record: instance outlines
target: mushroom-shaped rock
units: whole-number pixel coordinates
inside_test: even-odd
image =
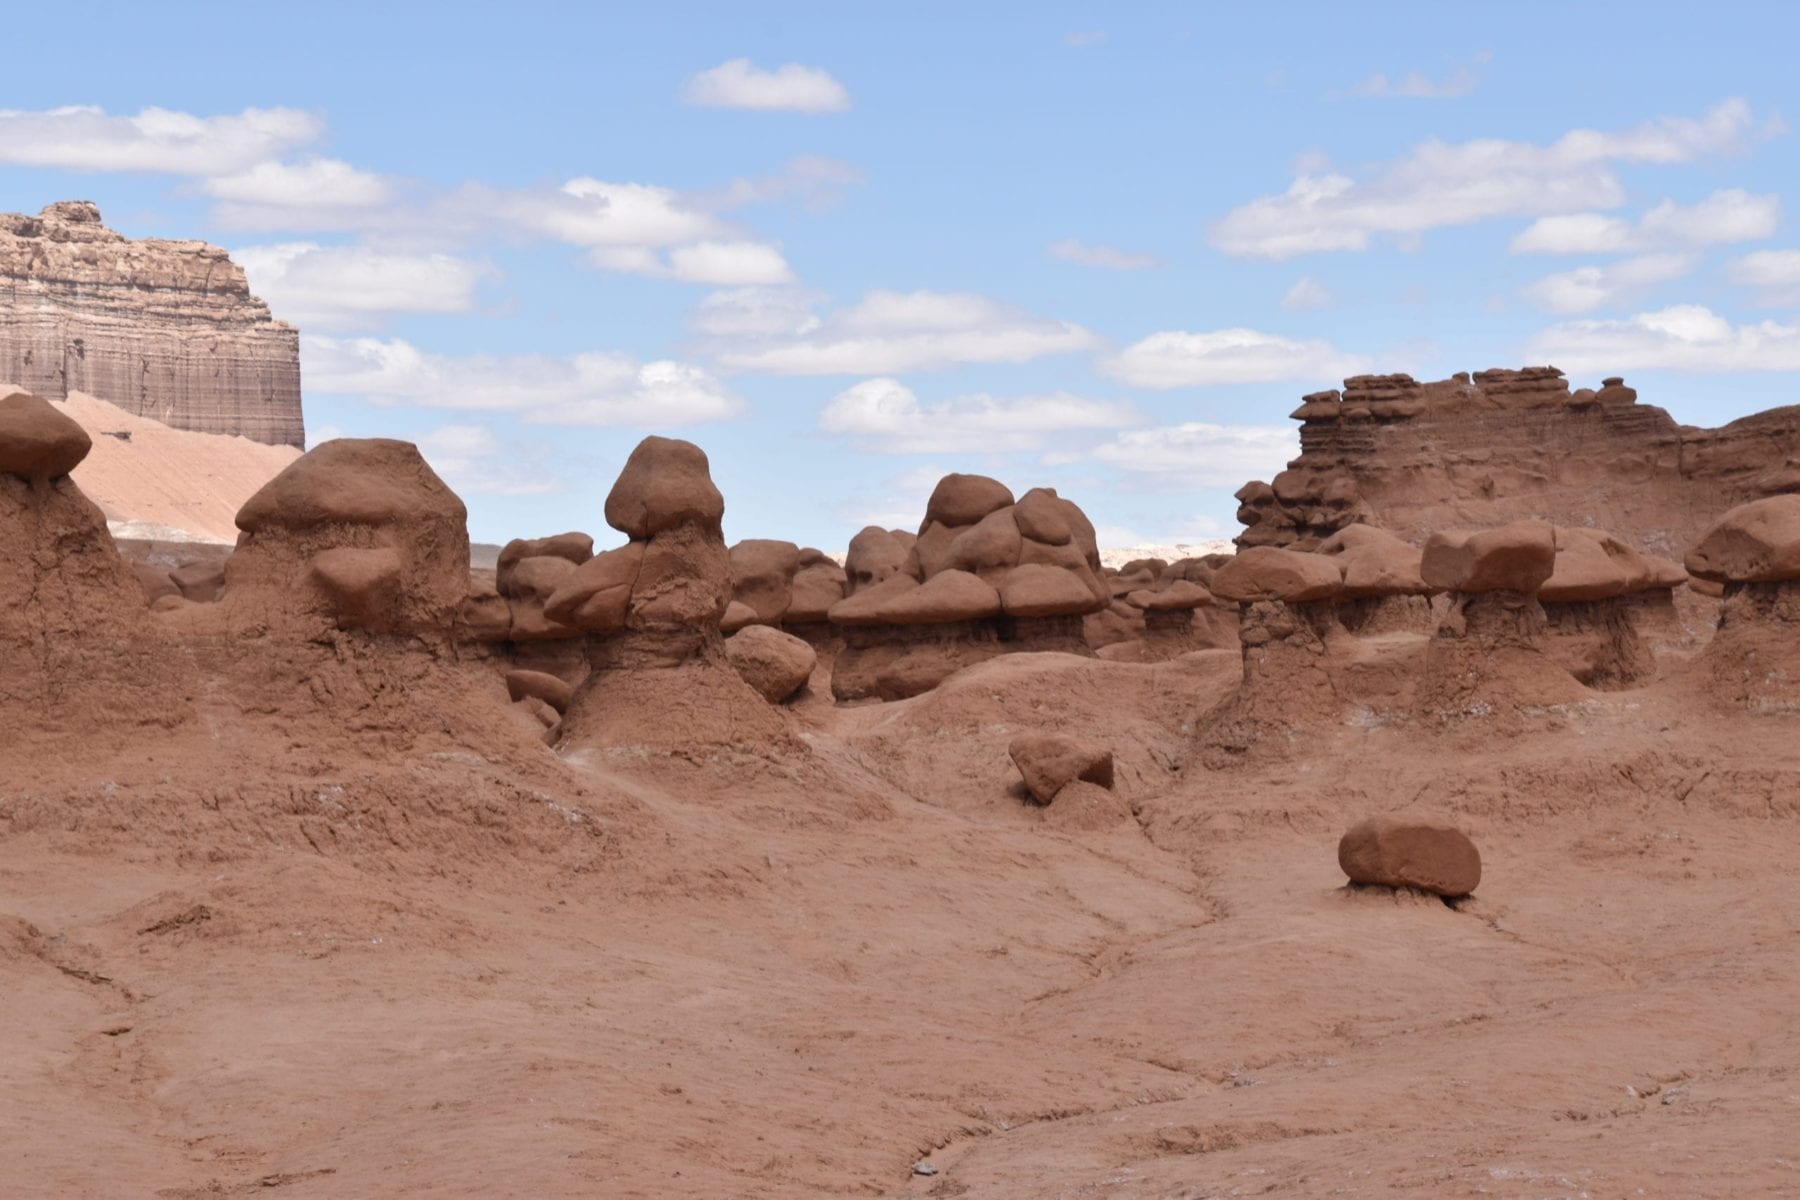
[[[1481,858],[1471,839],[1454,825],[1429,819],[1381,816],[1362,821],[1344,834],[1338,848],[1339,864],[1354,883],[1416,888],[1452,898],[1469,895],[1478,886],[1481,876]]]
[[[0,399],[0,471],[40,484],[53,478],[67,475],[86,457],[92,446],[91,438],[81,426],[46,400],[26,392],[17,392]]]
[[[1726,512],[1700,539],[1685,557],[1688,574],[1717,583],[1778,582],[1800,578],[1800,494],[1782,494],[1746,503]]]
[[[1114,779],[1112,750],[1092,741],[1055,734],[1027,734],[1014,738],[1009,747],[1009,753],[1032,797],[1040,804],[1049,804],[1066,785],[1079,780],[1110,789]]]
[[[828,618],[832,623],[848,626],[874,625],[882,622],[881,614],[887,604],[918,590],[921,584],[910,575],[896,574],[876,584],[863,587],[830,608]]]
[[[1014,501],[1012,491],[996,480],[980,475],[952,473],[941,478],[929,498],[921,531],[934,522],[954,528],[972,525],[999,509],[1012,505]]]
[[[369,548],[341,547],[322,551],[309,560],[309,577],[331,601],[341,624],[376,631],[387,631],[395,625],[395,606],[401,592],[403,565],[398,552],[391,547]]]
[[[1340,591],[1343,579],[1335,559],[1314,553],[1269,547],[1257,547],[1242,551],[1213,574],[1211,591],[1220,598],[1239,603],[1250,603],[1275,600],[1292,603],[1330,598]]]
[[[904,590],[886,600],[875,611],[875,623],[897,625],[930,625],[980,619],[999,615],[1001,611],[1000,597],[996,589],[971,573],[958,570],[945,570],[909,590]]]
[[[1433,588],[1470,594],[1501,591],[1535,594],[1554,572],[1556,555],[1555,529],[1548,523],[1528,520],[1477,532],[1462,531],[1433,533],[1428,540],[1422,554],[1421,573],[1425,582]]]
[[[1150,612],[1169,612],[1195,609],[1211,604],[1213,600],[1212,593],[1205,587],[1184,579],[1175,579],[1161,588],[1132,591],[1127,598],[1128,602],[1137,608]]]
[[[1421,571],[1422,551],[1391,533],[1365,524],[1352,524],[1334,533],[1319,545],[1317,554],[1338,559],[1343,575],[1343,594],[1347,597],[1360,597],[1426,594],[1433,590],[1424,581]]]
[[[759,624],[761,620],[756,610],[741,601],[733,600],[728,604],[720,623],[721,632],[729,635],[751,625]]]
[[[782,619],[791,601],[792,580],[799,568],[799,549],[794,543],[768,539],[747,539],[732,546],[729,553],[733,598],[753,609],[762,621],[773,623]]]
[[[816,650],[805,640],[767,625],[751,625],[728,637],[724,644],[727,657],[740,676],[770,703],[780,703],[795,694],[808,681],[817,662]]]
[[[327,524],[383,525],[450,520],[459,525],[467,519],[462,501],[435,475],[413,444],[397,440],[342,438],[324,443],[297,459],[249,499],[236,513],[238,528],[252,534],[270,526],[296,530]]]
[[[1025,564],[1012,568],[1000,577],[997,586],[1002,612],[1012,617],[1075,616],[1098,611],[1105,605],[1085,580],[1075,572],[1044,564]]]
[[[894,532],[870,525],[857,533],[849,542],[844,569],[848,578],[846,595],[852,595],[861,590],[881,583],[903,570],[911,547]]]
[[[659,533],[690,522],[717,528],[724,512],[724,499],[711,479],[707,457],[698,446],[683,440],[653,436],[645,438],[633,451],[605,501],[604,513],[608,523],[635,541],[646,540]]]
[[[632,542],[624,546],[601,553],[575,569],[545,602],[543,611],[549,619],[587,632],[602,632],[624,628],[628,608],[644,556],[646,543]]]
[[[566,712],[573,693],[572,687],[557,676],[524,668],[507,671],[504,677],[509,696],[515,702],[528,697],[534,697],[546,703],[560,715]]]
[[[1556,528],[1555,570],[1538,590],[1539,599],[1546,602],[1581,602],[1598,600],[1640,591],[1656,585],[1656,575],[1667,573],[1653,567],[1649,558],[1608,532],[1581,528]]]

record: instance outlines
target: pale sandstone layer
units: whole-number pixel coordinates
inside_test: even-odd
[[[270,444],[304,445],[297,329],[272,318],[267,305],[251,294],[243,270],[221,249],[196,240],[130,239],[104,226],[93,203],[64,200],[33,216],[0,213],[0,377],[48,399],[59,400],[78,390],[178,429],[242,436]]]
[[[1636,391],[1617,380],[1573,391],[1555,367],[1483,371],[1422,384],[1403,374],[1353,377],[1339,390],[1310,394],[1292,416],[1300,422],[1301,455],[1269,484],[1251,483],[1239,492],[1240,545],[1309,545],[1356,521],[1375,524],[1417,543],[1437,529],[1495,527],[1520,518],[1603,528],[1655,553],[1677,557],[1719,513],[1743,502],[1800,488],[1800,407],[1772,408],[1712,430],[1678,424],[1664,409],[1636,403]]]

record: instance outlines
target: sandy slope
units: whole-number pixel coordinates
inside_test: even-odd
[[[83,426],[93,439],[93,450],[72,474],[79,487],[107,514],[116,536],[180,540],[174,533],[184,533],[195,541],[234,542],[238,533],[233,518],[246,499],[302,453],[294,447],[268,445],[240,437],[175,430],[149,418],[136,416],[96,398],[75,392],[57,406]]]
[[[994,660],[913,701],[852,709],[805,701],[790,746],[764,751],[551,753],[512,725],[494,669],[482,663],[388,664],[313,647],[318,663],[254,661],[167,684],[169,727],[57,733],[0,754],[0,1113],[14,1194],[159,1196],[944,1197],[1767,1197],[1800,1192],[1799,888],[1800,717],[1723,711],[1681,677],[1539,714],[1519,728],[1344,725],[1295,730],[1291,745],[1211,771],[1195,748],[1204,713],[1235,684],[1237,656],[1215,651],[1152,667],[1032,654]],[[1335,839],[1354,817],[1411,804],[1452,812],[1474,831],[1488,868],[1477,897],[1460,905],[1343,890]],[[1078,728],[1115,745],[1119,794],[1026,807],[1004,748],[1020,729]]]

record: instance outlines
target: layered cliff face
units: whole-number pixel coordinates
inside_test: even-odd
[[[266,305],[250,293],[244,273],[221,249],[197,241],[131,240],[103,226],[97,207],[86,201],[52,203],[35,217],[0,213],[0,378],[53,400],[78,390],[178,429],[243,436],[270,444],[304,445],[297,330],[272,318]]]
[[[1292,416],[1301,422],[1301,455],[1271,482],[1252,482],[1239,491],[1240,546],[1310,546],[1358,520],[1389,529],[1416,543],[1436,529],[1498,526],[1520,518],[1608,529],[1647,549],[1676,558],[1725,508],[1770,494],[1800,491],[1800,407],[1775,408],[1712,430],[1679,425],[1662,409],[1637,403],[1637,393],[1615,377],[1596,389],[1572,390],[1553,366],[1489,371],[1423,384],[1404,374],[1354,377],[1339,390],[1309,394]]]

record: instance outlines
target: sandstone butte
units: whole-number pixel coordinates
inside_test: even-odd
[[[234,544],[195,558],[108,534],[119,498],[95,458],[153,435],[61,397],[78,380],[23,372],[75,344],[151,355],[157,379],[222,364],[220,392],[176,395],[186,418],[297,441],[300,416],[256,382],[289,345],[217,251],[110,236],[86,207],[8,224],[40,299],[0,319],[1,374],[48,394],[0,396],[0,1196],[1101,1197],[1792,1196],[1800,910],[1800,514],[1782,472],[1796,445],[1793,409],[1706,431],[1680,428],[1617,381],[1572,392],[1554,370],[1490,371],[1433,385],[1369,376],[1305,400],[1300,459],[1276,480],[1246,487],[1244,552],[1102,557],[1078,497],[965,473],[946,477],[912,529],[862,529],[836,556],[767,531],[727,546],[729,504],[697,444],[650,437],[624,462],[604,503],[505,545],[491,568],[471,568],[463,501],[405,441],[342,439],[268,464],[229,507]],[[81,283],[93,263],[141,261],[168,279],[135,301]],[[227,285],[195,299],[202,263]]]
[[[0,379],[54,401],[78,391],[180,430],[243,436],[260,443],[304,446],[297,329],[272,318],[268,306],[251,294],[243,272],[223,250],[198,241],[127,238],[103,225],[97,206],[84,200],[51,203],[36,215],[0,214]]]

